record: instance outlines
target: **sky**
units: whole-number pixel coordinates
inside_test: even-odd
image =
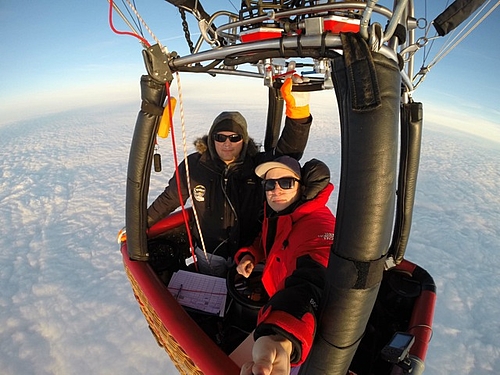
[[[129,144],[139,107],[139,78],[144,72],[140,45],[131,37],[115,35],[108,27],[106,1],[30,3],[29,7],[12,0],[0,1],[0,30],[3,36],[0,60],[0,367],[5,374],[177,374],[163,350],[158,347],[136,303],[124,273],[115,236],[124,223],[124,195]],[[429,271],[437,283],[438,295],[433,336],[426,364],[428,374],[459,375],[491,375],[500,373],[500,334],[498,320],[500,283],[499,260],[500,185],[499,80],[497,66],[500,11],[496,12],[434,68],[413,98],[424,103],[424,138],[411,236],[406,257]],[[261,134],[267,92],[263,86],[242,78],[234,80],[242,92],[227,89],[233,83],[224,78],[194,80],[188,75],[182,78],[186,117],[188,142],[207,131],[207,121],[223,110],[237,109],[248,118],[250,135]],[[339,134],[330,124],[339,120],[328,93],[312,93],[310,106],[315,119],[304,160],[316,157],[327,162],[334,177],[339,175]],[[162,1],[136,1],[144,16],[171,51],[181,47],[183,31],[168,32],[158,15],[178,19],[178,13]],[[167,140],[160,144],[165,172],[152,176],[152,195],[160,193],[171,173],[171,152]],[[335,209],[336,190],[328,204]]]
[[[0,31],[3,36],[0,58],[0,124],[48,113],[90,105],[130,100],[138,97],[140,76],[145,72],[141,53],[142,47],[135,38],[116,34],[110,29],[108,21],[108,2],[104,0],[88,2],[72,2],[62,1],[38,2],[25,6],[15,0],[1,0],[0,5]],[[447,56],[432,69],[425,81],[414,93],[414,100],[424,102],[429,109],[426,113],[428,119],[447,123],[451,126],[466,127],[477,132],[484,132],[487,138],[499,128],[500,76],[497,67],[500,51],[497,47],[500,42],[500,10],[496,9],[489,17]],[[171,51],[176,51],[183,57],[188,51],[177,10],[163,0],[135,0],[136,7],[156,37]],[[425,7],[417,1],[417,15],[424,15],[423,11],[427,10],[428,18],[433,19],[444,7],[447,1],[433,1]],[[182,79],[196,79],[212,85],[214,81],[210,76],[185,74]],[[115,27],[121,31],[131,31],[115,13],[114,18]],[[234,12],[235,1],[219,1],[217,5]],[[255,79],[248,79],[252,90],[257,89],[263,84]],[[439,52],[438,40],[430,51],[425,51],[431,56]],[[204,7],[209,11],[221,10],[207,1]],[[192,27],[191,32],[195,41],[197,30]],[[393,2],[379,1],[382,5]],[[154,43],[150,36],[146,35],[148,40]],[[120,1],[120,8],[126,9]]]

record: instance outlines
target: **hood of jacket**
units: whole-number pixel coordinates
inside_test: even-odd
[[[215,142],[213,139],[213,135],[221,131],[230,131],[241,135],[243,139],[243,146],[239,157],[236,161],[237,164],[244,160],[249,151],[251,157],[253,151],[248,149],[250,138],[248,135],[246,119],[237,111],[223,111],[215,118],[209,131],[206,143],[211,156],[215,160],[219,158],[215,148]]]

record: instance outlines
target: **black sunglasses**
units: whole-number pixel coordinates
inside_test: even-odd
[[[265,191],[271,191],[275,189],[276,185],[276,183],[283,189],[292,189],[294,186],[295,182],[300,180],[293,177],[281,177],[283,178],[275,179],[267,179],[262,181],[263,186]]]
[[[213,139],[217,142],[223,143],[224,142],[228,139],[229,139],[231,143],[236,143],[242,140],[242,136],[239,134],[226,135],[218,133],[217,133],[213,135]]]

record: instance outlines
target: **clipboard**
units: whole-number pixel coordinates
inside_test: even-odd
[[[204,274],[179,270],[173,274],[168,285],[168,289],[172,295],[177,300],[180,305],[214,315],[224,316],[227,294],[226,279]]]

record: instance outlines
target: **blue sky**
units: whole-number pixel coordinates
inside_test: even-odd
[[[108,24],[108,2],[104,0],[88,2],[71,2],[58,0],[49,2],[33,2],[28,6],[12,0],[3,0],[0,4],[0,30],[3,37],[0,59],[0,124],[38,115],[84,106],[139,99],[139,78],[144,72],[141,52],[142,48],[135,38],[114,34]],[[498,104],[500,100],[500,75],[497,70],[500,59],[500,10],[498,9],[456,48],[432,69],[425,81],[414,94],[415,100],[424,102],[428,121],[447,121],[458,126],[475,128],[486,133],[495,128],[500,128]],[[156,35],[171,51],[176,50],[182,55],[187,54],[178,12],[172,5],[160,0],[135,0],[141,14]],[[445,1],[435,1],[428,5],[428,13],[434,16],[438,14],[436,7],[444,8]],[[234,11],[235,1],[219,1],[216,6]],[[130,31],[115,13],[115,25],[119,30]],[[205,1],[205,8],[210,11],[215,10],[210,3]]]

